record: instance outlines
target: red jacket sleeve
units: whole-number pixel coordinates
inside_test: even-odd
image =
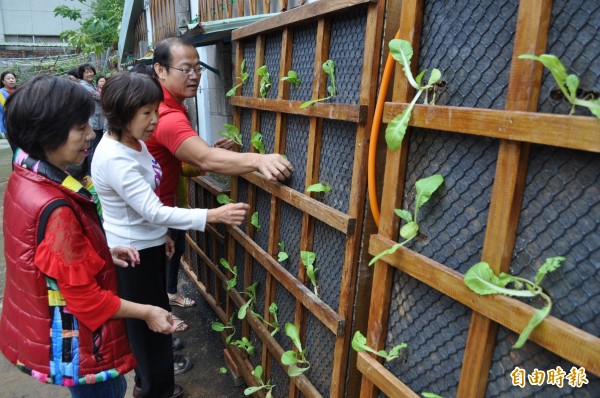
[[[67,309],[75,315],[77,319],[91,330],[95,330],[114,315],[120,308],[120,298],[111,291],[102,289],[97,283],[95,276],[104,267],[105,262],[96,252],[89,241],[84,235],[82,228],[73,211],[68,207],[62,206],[52,212],[47,223],[44,239],[38,247],[33,261],[42,273],[56,280],[61,293],[65,300]]]

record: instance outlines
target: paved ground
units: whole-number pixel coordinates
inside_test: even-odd
[[[179,353],[191,356],[194,366],[190,371],[182,375],[176,376],[176,383],[182,385],[185,392],[184,396],[190,398],[211,397],[224,397],[228,398],[243,397],[244,386],[235,387],[231,378],[230,374],[223,375],[219,373],[219,368],[224,366],[222,350],[223,346],[216,333],[210,329],[210,323],[216,320],[216,316],[212,310],[201,298],[184,272],[180,272],[179,290],[189,296],[195,299],[198,305],[187,309],[177,308],[174,312],[179,316],[187,320],[191,327],[188,331],[175,334],[184,341],[184,347]],[[42,397],[63,398],[70,397],[68,391],[61,387],[45,385],[20,372],[0,354],[0,398],[38,398]],[[0,140],[0,203],[3,204],[5,188],[11,171],[10,160],[11,152],[6,140]],[[3,253],[0,257],[0,298],[4,296],[5,274],[5,259]],[[128,385],[127,397],[132,396],[133,380],[133,372],[127,375]],[[0,252],[4,251],[4,241],[2,233],[0,241]],[[1,225],[4,207],[0,206],[0,223]]]

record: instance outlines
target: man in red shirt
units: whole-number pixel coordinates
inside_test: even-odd
[[[226,175],[237,175],[258,170],[272,181],[283,181],[289,177],[293,168],[291,163],[283,156],[279,154],[240,153],[210,146],[204,141],[192,127],[187,116],[183,101],[196,95],[202,71],[198,54],[194,46],[180,38],[169,38],[157,44],[154,51],[153,67],[164,93],[164,99],[159,108],[159,123],[150,140],[146,143],[149,150],[162,168],[163,176],[160,187],[160,199],[166,206],[174,206],[178,180],[181,174],[182,162],[196,166],[205,171],[211,171]],[[170,294],[171,304],[183,306],[194,304],[177,294],[175,289],[175,295]]]

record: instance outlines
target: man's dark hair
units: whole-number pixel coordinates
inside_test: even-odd
[[[190,41],[184,39],[180,37],[173,37],[162,40],[158,43],[154,49],[153,64],[157,63],[168,69],[170,65],[172,59],[171,48],[178,45],[181,46],[189,46],[195,48]]]
[[[149,104],[159,104],[163,99],[163,93],[159,83],[147,74],[121,72],[108,78],[106,84],[102,90],[101,103],[107,122],[109,131],[114,134],[120,139],[126,129],[135,116],[138,109]]]
[[[96,74],[96,70],[94,66],[93,65],[89,63],[87,63],[80,65],[78,68],[78,74],[80,79],[83,79],[83,75],[84,73],[87,69],[91,69],[94,73],[94,75]]]
[[[12,146],[19,147],[37,159],[46,160],[46,152],[57,149],[67,141],[71,129],[77,126],[88,123],[89,117],[93,114],[95,106],[92,98],[85,89],[76,83],[66,79],[48,75],[38,75],[27,80],[7,99],[5,117],[8,138]]]

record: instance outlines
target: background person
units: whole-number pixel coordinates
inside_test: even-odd
[[[0,76],[0,138],[6,138],[6,128],[4,118],[5,104],[8,98],[16,89],[16,76],[13,72],[9,71],[4,71]]]
[[[101,93],[103,87],[106,82],[106,77],[102,75],[98,75],[96,79],[96,87],[98,92]]]
[[[102,114],[102,108],[100,102],[100,94],[94,84],[94,80],[96,73],[95,67],[91,63],[86,63],[78,66],[78,74],[80,78],[79,82],[91,96],[94,101],[95,107],[94,112],[90,118],[89,123],[96,135],[95,139],[94,139],[84,166],[85,171],[89,173],[95,150],[103,135],[104,129],[104,118]]]
[[[242,203],[230,204],[214,209],[184,209],[164,206],[156,194],[162,187],[163,172],[144,144],[151,136],[158,122],[158,106],[163,97],[161,88],[155,80],[144,74],[123,72],[110,77],[103,89],[102,106],[108,122],[108,132],[98,146],[98,152],[92,163],[92,176],[103,208],[104,224],[109,246],[131,245],[140,251],[140,265],[135,268],[121,269],[117,271],[119,293],[125,298],[170,309],[165,288],[166,282],[165,267],[166,257],[173,254],[173,244],[165,245],[167,227],[203,230],[207,222],[241,225],[247,213],[248,205]],[[182,388],[174,383],[174,369],[171,337],[154,333],[144,324],[135,320],[127,320],[129,342],[137,360],[135,397],[180,397],[183,393]],[[185,363],[181,365],[187,370],[191,365],[189,359],[182,356]]]
[[[18,148],[14,159],[15,169],[9,178],[4,200],[4,231],[6,267],[6,282],[0,324],[0,349],[9,361],[26,373],[45,383],[67,386],[73,397],[124,397],[127,384],[123,376],[136,365],[127,341],[124,322],[120,318],[138,318],[158,333],[171,333],[174,329],[168,311],[158,307],[134,303],[117,297],[115,266],[126,267],[140,262],[136,249],[123,247],[108,248],[92,197],[77,181],[66,172],[67,166],[81,164],[84,160],[94,134],[87,121],[94,108],[93,99],[77,84],[63,78],[41,75],[29,80],[7,100],[6,122],[9,138]]]

